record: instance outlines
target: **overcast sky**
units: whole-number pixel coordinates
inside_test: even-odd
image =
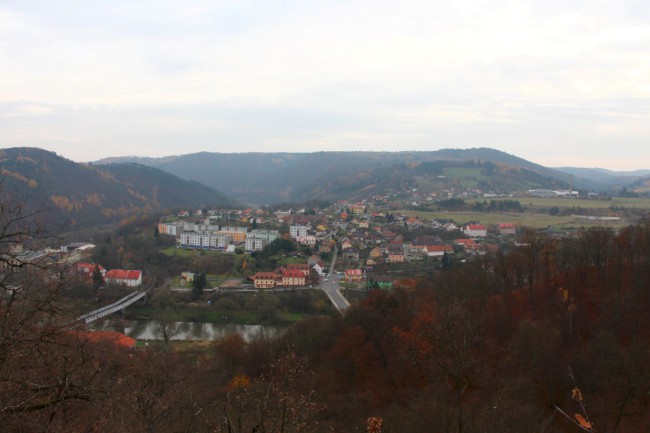
[[[44,148],[76,161],[89,161],[109,156],[160,156],[205,151],[217,152],[359,150],[389,151],[492,147],[547,166],[603,167],[613,169],[650,169],[650,3],[646,0],[515,0],[391,1],[218,0],[212,1],[174,0],[0,0],[0,147],[31,146]]]

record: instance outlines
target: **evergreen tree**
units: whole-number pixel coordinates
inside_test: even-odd
[[[104,279],[102,274],[99,268],[99,265],[95,265],[91,277],[94,290],[98,290],[104,283]]]
[[[207,279],[205,273],[197,273],[194,275],[193,282],[192,299],[195,300],[201,297],[204,289],[207,284]]]

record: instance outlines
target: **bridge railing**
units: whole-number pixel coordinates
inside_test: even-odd
[[[82,315],[76,319],[86,324],[90,323],[98,319],[114,313],[125,308],[143,298],[151,289],[151,287],[145,290],[133,292],[117,301],[113,303],[90,312]]]

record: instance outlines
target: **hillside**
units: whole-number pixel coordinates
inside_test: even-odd
[[[650,170],[620,171],[613,171],[601,168],[560,167],[556,169],[591,182],[592,188],[607,191],[616,191],[625,188],[629,190],[640,190],[637,192],[643,192],[645,188],[637,186],[640,184],[643,185],[644,181],[650,174]]]
[[[452,168],[463,162],[489,162],[503,168],[484,176],[493,178],[484,180],[485,186],[510,184],[512,188],[541,188],[556,185],[568,185],[569,177],[566,173],[544,167],[503,152],[487,148],[471,149],[448,149],[426,152],[327,152],[305,153],[213,153],[205,152],[160,158],[139,158],[131,157],[106,159],[98,162],[139,162],[168,172],[177,176],[193,180],[219,189],[245,202],[260,204],[287,201],[301,201],[314,198],[321,199],[335,199],[366,196],[370,193],[384,192],[405,185],[419,184],[418,177],[428,177],[421,173],[431,167],[435,172],[436,167],[423,165],[417,174],[410,169],[411,165],[438,162]],[[505,182],[496,177],[507,173],[517,172],[518,180]],[[575,177],[574,188],[587,188],[590,182]],[[390,173],[391,182],[386,181],[386,173]],[[461,177],[458,182],[466,180]]]
[[[96,224],[122,220],[157,212],[163,209],[173,209],[181,207],[194,208],[211,206],[234,207],[238,204],[224,195],[199,183],[181,179],[158,169],[135,164],[121,164],[100,166],[76,163],[50,152],[35,148],[12,148],[0,150],[0,171],[4,185],[4,193],[24,197],[31,208],[46,209],[49,222],[58,226],[66,225],[70,228],[80,228]]]

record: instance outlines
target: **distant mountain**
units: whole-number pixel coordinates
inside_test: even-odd
[[[510,172],[518,172],[520,180],[514,181],[512,187],[528,185],[532,188],[540,188],[550,185],[569,185],[570,176],[563,172],[545,167],[497,150],[486,148],[470,149],[448,149],[424,152],[407,151],[403,152],[326,152],[304,153],[215,153],[205,152],[159,158],[144,158],[130,157],[105,159],[97,162],[137,162],[158,168],[180,177],[193,180],[217,188],[242,201],[257,204],[275,203],[285,201],[302,201],[315,198],[322,199],[337,199],[349,196],[361,196],[370,192],[391,189],[387,182],[381,180],[385,173],[391,173],[392,185],[417,184],[417,180],[409,179],[409,175],[419,177],[410,171],[411,164],[420,164],[443,161],[452,166],[462,162],[489,162],[504,167],[511,167]],[[588,187],[592,182],[575,177],[574,188]],[[499,180],[495,178],[484,185],[498,184]],[[504,174],[505,170],[498,169],[495,173]]]
[[[557,170],[577,176],[595,183],[597,189],[608,191],[620,190],[624,187],[631,190],[636,189],[635,185],[643,183],[642,179],[650,175],[650,170],[620,171],[613,171],[601,168],[589,168],[567,167],[562,167]]]
[[[106,165],[79,164],[47,151],[35,148],[0,149],[0,172],[4,186],[4,193],[24,197],[31,208],[44,208],[49,222],[58,225],[67,224],[71,228],[79,228],[107,222],[123,220],[168,209],[208,207],[212,206],[237,207],[238,203],[219,192],[196,182],[184,180],[155,168],[131,163]]]

